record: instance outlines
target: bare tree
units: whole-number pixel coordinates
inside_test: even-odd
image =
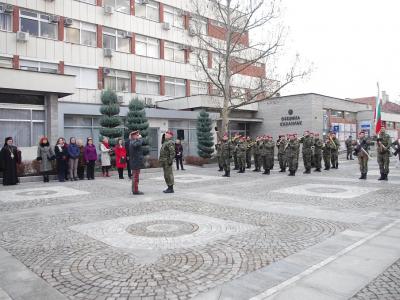
[[[203,79],[211,84],[215,93],[219,96],[220,107],[220,114],[222,121],[222,129],[218,132],[227,132],[230,112],[235,109],[254,103],[267,100],[275,96],[285,87],[298,78],[302,78],[310,72],[299,70],[299,59],[297,55],[293,64],[283,76],[274,76],[270,74],[273,69],[273,61],[280,52],[284,46],[284,29],[276,21],[279,14],[279,3],[273,0],[192,0],[190,5],[192,13],[189,31],[194,40],[195,48],[192,53],[197,57]],[[212,35],[206,33],[200,16],[208,16],[211,21]],[[249,39],[249,31],[261,32],[261,36],[253,41]],[[270,75],[266,76],[266,65]],[[242,76],[251,72],[253,76]],[[208,52],[206,56],[204,49]]]

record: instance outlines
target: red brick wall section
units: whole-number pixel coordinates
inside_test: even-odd
[[[212,52],[210,51],[208,51],[208,68],[212,68],[213,67],[212,58]]]
[[[136,93],[136,73],[132,71],[131,74],[131,93]]]
[[[13,69],[18,69],[20,68],[19,55],[13,55],[12,62]]]
[[[217,39],[224,40],[226,39],[226,29],[212,24],[209,20],[208,25],[208,35],[212,37]],[[240,35],[239,33],[234,33],[233,36],[233,40],[239,39],[239,43],[245,45],[245,46],[249,46],[249,36],[248,32],[245,33]]]
[[[186,12],[184,16],[184,29],[187,30],[189,29],[190,19],[190,13],[188,12]]]
[[[103,67],[99,67],[98,70],[98,89],[101,90],[103,89],[104,76],[103,75]]]
[[[164,47],[165,43],[164,40],[160,40],[160,59],[164,59]]]
[[[64,72],[65,66],[64,61],[60,61],[58,65],[58,73],[60,74],[64,74]]]
[[[20,10],[18,6],[13,6],[13,11],[12,22],[13,32],[15,32],[19,31],[19,24]]]
[[[62,16],[60,16],[60,19],[58,25],[58,40],[60,41],[64,41],[64,17]]]
[[[102,25],[97,25],[97,46],[98,48],[102,48],[103,46],[103,30]]]
[[[135,33],[132,32],[131,43],[131,53],[134,54],[135,54],[136,37]]]
[[[135,0],[130,0],[130,13],[131,15],[135,15]]]
[[[189,97],[191,93],[190,86],[190,80],[186,79],[186,97]]]
[[[96,0],[96,5],[98,6],[102,6],[102,0]]]
[[[164,5],[163,3],[159,3],[159,22],[162,23],[164,22]]]
[[[160,79],[160,95],[163,96],[165,95],[165,76],[162,76],[161,74]]]
[[[189,62],[189,58],[190,52],[188,49],[185,49],[184,52],[184,59],[185,63],[188,63]]]
[[[231,68],[233,72],[238,72],[239,70],[239,74],[248,76],[260,78],[261,77],[265,78],[266,77],[266,73],[265,66],[263,63],[261,67],[259,67],[254,65],[250,65],[246,67],[243,65],[236,62],[232,62],[231,64]]]

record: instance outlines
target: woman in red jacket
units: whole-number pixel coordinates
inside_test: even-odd
[[[127,155],[126,150],[123,144],[123,140],[122,139],[118,139],[118,143],[115,147],[114,150],[116,161],[116,166],[118,170],[119,178],[120,179],[124,179],[123,175],[123,171],[127,166]]]

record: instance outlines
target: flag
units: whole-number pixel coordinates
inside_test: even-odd
[[[375,135],[379,134],[380,131],[382,127],[382,121],[381,117],[382,103],[380,99],[380,94],[379,83],[377,83],[378,91],[378,93],[376,99],[375,111],[374,118]]]

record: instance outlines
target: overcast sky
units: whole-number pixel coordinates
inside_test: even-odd
[[[313,92],[337,97],[348,98],[375,96],[377,92],[376,82],[379,81],[382,90],[386,90],[392,100],[400,100],[400,0],[282,0],[283,16],[284,24],[289,27],[289,34],[287,40],[288,53],[292,54],[298,52],[302,58],[313,63],[313,72],[307,81],[295,84],[283,91],[282,94]]]

